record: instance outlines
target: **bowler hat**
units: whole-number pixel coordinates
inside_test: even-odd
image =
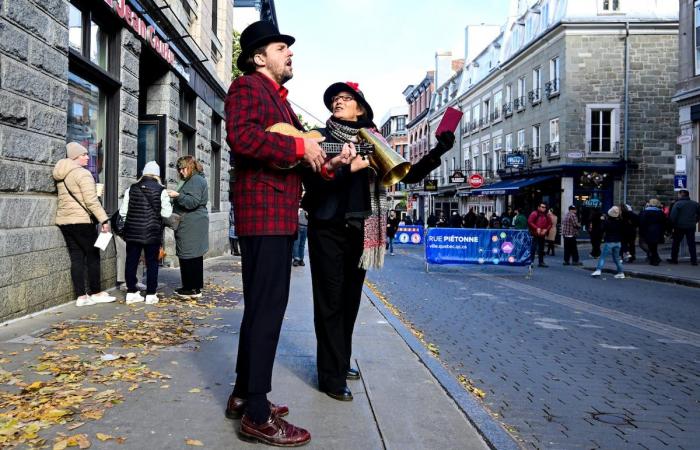
[[[324,93],[323,97],[324,103],[329,110],[332,111],[332,98],[342,91],[352,93],[355,99],[366,111],[366,120],[373,121],[373,112],[368,102],[365,100],[364,95],[359,88],[359,83],[349,82],[337,82],[329,86]]]
[[[268,21],[259,21],[253,23],[244,29],[240,36],[240,42],[241,52],[238,57],[236,64],[238,68],[243,71],[252,70],[246,63],[248,58],[255,49],[273,42],[282,42],[290,46],[295,42],[295,38],[288,35],[280,34],[276,25]]]

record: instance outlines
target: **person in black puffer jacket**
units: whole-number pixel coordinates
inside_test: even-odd
[[[125,220],[123,238],[126,243],[126,258],[125,277],[127,285],[126,304],[145,301],[136,287],[137,278],[136,272],[141,255],[144,251],[147,271],[147,286],[145,300],[147,304],[153,304],[159,302],[156,294],[158,274],[158,255],[162,240],[163,224],[162,217],[169,217],[172,213],[172,207],[168,194],[160,180],[160,168],[154,160],[144,166],[142,177],[125,191],[120,213]]]
[[[602,223],[602,229],[604,245],[595,270],[591,275],[594,276],[600,276],[605,263],[605,259],[608,253],[612,251],[612,256],[617,268],[617,273],[614,278],[622,279],[625,278],[622,265],[622,261],[620,252],[622,239],[624,232],[620,209],[618,206],[614,206],[608,210],[607,218]]]

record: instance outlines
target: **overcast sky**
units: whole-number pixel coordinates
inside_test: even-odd
[[[276,0],[275,5],[280,31],[295,37],[293,64],[295,77],[285,85],[290,89],[290,98],[298,111],[312,124],[310,114],[325,122],[329,115],[322,101],[324,89],[336,81],[357,81],[374,110],[376,123],[391,107],[406,104],[402,92],[406,86],[420,82],[427,71],[433,69],[435,51],[452,50],[455,58],[464,57],[464,26],[483,23],[502,25],[507,19],[509,0],[433,0],[429,1],[403,0]],[[300,110],[296,105],[305,109],[310,113]]]

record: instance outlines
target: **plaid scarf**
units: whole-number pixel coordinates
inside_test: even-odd
[[[370,215],[364,218],[363,229],[363,250],[358,267],[366,270],[373,269],[380,269],[384,262],[386,239],[386,230],[388,207],[386,191],[385,187],[381,184],[381,180],[374,169],[370,167],[369,185],[370,197]],[[355,122],[340,121],[331,117],[326,123],[328,133],[334,138],[341,142],[358,142],[357,134],[360,128],[367,125]],[[373,124],[369,125],[374,129]]]

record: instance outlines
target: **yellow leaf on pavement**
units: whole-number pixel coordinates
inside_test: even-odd
[[[101,441],[105,441],[109,440],[114,439],[113,436],[102,433],[96,433],[96,437]]]
[[[188,439],[184,442],[188,445],[195,446],[204,446],[204,445],[201,441],[193,439]]]
[[[187,391],[190,393],[199,393],[202,391],[198,388],[194,388]]]

